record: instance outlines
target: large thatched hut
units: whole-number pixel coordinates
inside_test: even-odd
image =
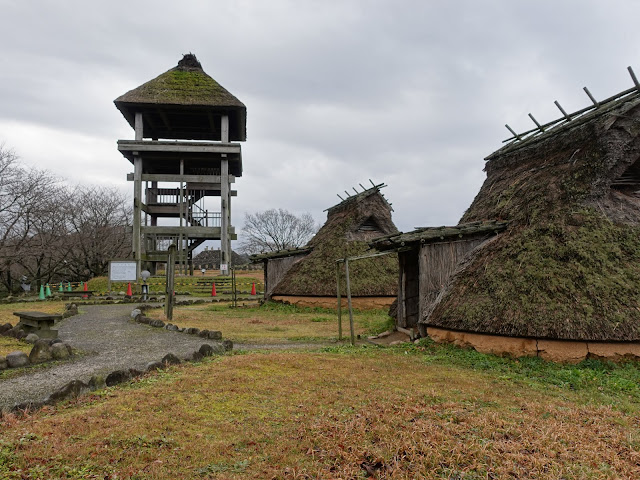
[[[336,307],[337,292],[336,260],[361,255],[370,251],[369,242],[377,237],[398,232],[391,218],[392,208],[380,191],[381,185],[377,185],[349,197],[327,210],[327,220],[305,247],[299,249],[278,251],[252,256],[252,262],[263,262],[265,275],[265,298],[308,306]],[[350,280],[353,303],[356,308],[381,307],[390,305],[396,297],[398,268],[395,254],[390,256],[358,260],[350,263]],[[344,296],[344,284],[341,288]]]
[[[400,253],[401,278],[409,275],[417,283],[413,288],[417,302],[409,294],[399,300],[402,308],[416,314],[400,321],[415,323],[422,334],[491,352],[506,352],[516,355],[536,355],[555,360],[578,361],[589,356],[606,357],[640,356],[640,137],[640,91],[632,89],[540,129],[525,137],[521,136],[486,158],[487,179],[458,226],[439,238],[442,248],[451,248],[451,241],[471,240],[462,255],[447,257],[449,264],[444,269],[436,263],[439,257],[416,256],[410,261],[407,253]],[[411,239],[405,235],[375,240],[374,245],[381,250],[409,246]],[[422,249],[434,241],[418,231],[413,233]],[[447,272],[435,281],[428,280],[428,271],[435,268]],[[427,236],[435,233],[426,229]]]

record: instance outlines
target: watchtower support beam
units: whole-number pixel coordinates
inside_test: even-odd
[[[229,163],[226,154],[222,154],[221,165],[221,260],[221,275],[229,275],[229,266],[231,259],[231,253],[229,233],[229,203],[230,197],[229,192],[230,188],[229,177]],[[221,143],[229,143],[229,118],[226,114],[221,117]]]
[[[142,178],[142,169],[143,171],[142,158],[139,156],[134,156],[134,203],[133,234],[133,249],[134,257],[138,265],[138,270],[140,267],[140,262],[142,255],[141,232]],[[143,118],[141,112],[136,112],[135,117],[135,139],[139,141],[143,139]]]

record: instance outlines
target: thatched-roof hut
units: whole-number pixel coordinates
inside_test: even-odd
[[[265,272],[265,298],[306,305],[336,307],[337,286],[336,281],[336,259],[360,255],[370,251],[369,243],[373,238],[398,232],[391,218],[391,207],[380,191],[380,184],[350,197],[327,210],[327,221],[304,248],[274,252],[252,256],[252,262],[263,261]],[[385,257],[359,260],[350,263],[350,284],[355,308],[388,306],[396,297],[398,268],[395,254]]]
[[[472,345],[481,350],[512,353],[516,355],[538,355],[553,359],[577,361],[588,356],[614,357],[627,355],[640,356],[640,166],[640,92],[631,90],[576,115],[569,115],[559,124],[529,137],[518,139],[489,156],[486,165],[487,178],[474,201],[462,218],[458,228],[473,222],[508,222],[507,230],[469,250],[442,281],[438,289],[427,294],[422,283],[418,323],[421,331],[437,339]],[[434,265],[429,259],[413,268],[422,274]],[[376,242],[380,248],[391,248],[389,240]]]

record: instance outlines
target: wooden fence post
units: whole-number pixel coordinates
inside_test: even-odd
[[[168,250],[168,254],[166,274],[165,310],[165,315],[168,320],[172,320],[174,297],[175,264],[177,248],[175,244],[171,244]]]
[[[338,339],[342,341],[342,322],[341,301],[340,278],[340,261],[336,261],[336,269],[337,291],[337,303],[338,325],[338,331],[339,335]]]
[[[354,346],[355,344],[355,338],[354,327],[352,306],[350,285],[349,268],[349,262],[348,258],[345,258],[346,285],[349,315],[350,329],[351,345]]]

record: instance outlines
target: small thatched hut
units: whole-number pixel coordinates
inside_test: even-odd
[[[486,165],[487,179],[458,226],[450,230],[450,237],[469,242],[453,267],[449,261],[445,274],[432,281],[427,272],[440,269],[437,256],[400,257],[401,276],[417,279],[418,303],[408,293],[400,300],[401,308],[414,315],[405,315],[400,321],[416,323],[422,333],[435,339],[473,346],[480,350],[518,355],[536,355],[555,360],[578,361],[589,356],[606,357],[640,356],[640,91],[633,89],[572,115],[534,135],[519,138],[488,157]],[[375,241],[374,245],[381,249],[398,248],[409,239],[404,235]],[[441,248],[453,248],[448,235],[443,235]],[[464,233],[471,223],[476,233]],[[413,232],[420,242],[424,233]]]
[[[380,184],[350,197],[327,210],[327,221],[304,248],[274,252],[252,256],[252,262],[263,262],[265,275],[265,298],[308,306],[335,307],[337,293],[336,260],[364,254],[370,250],[369,243],[373,238],[398,232],[391,218],[391,207],[380,191]],[[395,255],[350,262],[350,280],[353,303],[356,308],[381,307],[390,305],[396,297],[398,268]]]

